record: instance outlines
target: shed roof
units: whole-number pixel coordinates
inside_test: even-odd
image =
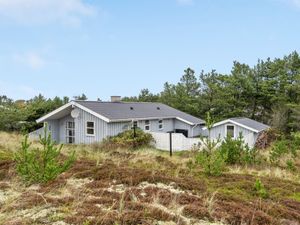
[[[259,132],[269,128],[271,127],[267,125],[260,122],[256,121],[255,120],[243,117],[237,117],[235,118],[234,118],[229,119],[245,126],[249,127],[258,131],[259,131]]]
[[[213,127],[219,126],[226,123],[233,123],[237,125],[241,126],[245,128],[253,131],[257,133],[258,133],[271,127],[267,125],[260,122],[256,121],[255,120],[244,117],[235,117],[233,118],[227,119],[219,122],[215,124],[214,125]]]

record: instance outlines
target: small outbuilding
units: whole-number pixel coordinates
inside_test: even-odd
[[[242,117],[238,117],[236,118],[232,118],[224,120],[214,124],[214,125],[211,130],[210,134],[210,138],[212,139],[216,139],[221,138],[219,139],[224,140],[228,135],[235,139],[236,137],[237,139],[240,133],[242,134],[244,138],[244,142],[250,147],[254,147],[257,139],[260,133],[270,128],[268,125],[259,122],[248,118]]]

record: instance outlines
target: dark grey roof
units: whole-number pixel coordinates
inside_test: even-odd
[[[259,132],[269,128],[271,128],[267,125],[254,120],[248,118],[242,117],[238,117],[236,118],[231,118],[229,119],[245,126],[249,127],[258,131]]]
[[[203,120],[173,108],[161,103],[135,102],[111,102],[89,101],[75,101],[79,104],[113,121],[118,120],[125,120],[155,118],[179,118],[187,121],[193,124],[202,124],[206,123]]]

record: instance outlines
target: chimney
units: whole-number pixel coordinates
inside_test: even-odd
[[[121,102],[121,96],[111,96],[111,102]]]

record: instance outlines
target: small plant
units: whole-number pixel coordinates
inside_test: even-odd
[[[200,138],[202,151],[197,154],[196,159],[196,163],[202,166],[206,175],[217,176],[221,175],[225,168],[225,162],[223,157],[218,148],[220,144],[220,140],[219,139],[215,140],[211,140],[210,133],[214,123],[214,121],[211,117],[209,112],[208,111],[206,119],[206,123],[208,131],[208,138]]]
[[[255,181],[254,188],[255,194],[259,196],[261,198],[268,198],[269,195],[266,189],[260,179],[258,179]]]
[[[90,225],[91,224],[89,220],[87,220],[81,225]]]
[[[197,155],[196,160],[197,163],[203,167],[205,174],[212,176],[220,176],[223,172],[225,169],[225,161],[223,157],[220,153],[219,151],[215,151],[210,154],[204,153],[206,152],[201,152]]]
[[[297,171],[296,170],[296,167],[294,161],[290,159],[289,158],[286,162],[286,165],[287,169],[293,172]]]
[[[284,155],[289,153],[289,146],[290,144],[288,140],[284,139],[285,140],[279,140],[275,142],[274,143],[270,151],[270,162],[274,164],[278,164],[280,160],[280,158]]]
[[[57,147],[51,137],[51,133],[47,134],[47,126],[44,130],[44,135],[39,137],[39,141],[43,148],[30,148],[31,144],[28,140],[28,135],[26,135],[21,145],[21,149],[15,154],[16,168],[19,175],[28,183],[35,183],[46,182],[54,179],[60,174],[70,168],[73,163],[75,159],[75,152],[74,152],[64,160],[60,160],[61,152],[63,145]]]
[[[189,160],[186,164],[187,168],[188,168],[189,172],[193,172],[191,171],[195,168],[195,164],[193,160]]]

